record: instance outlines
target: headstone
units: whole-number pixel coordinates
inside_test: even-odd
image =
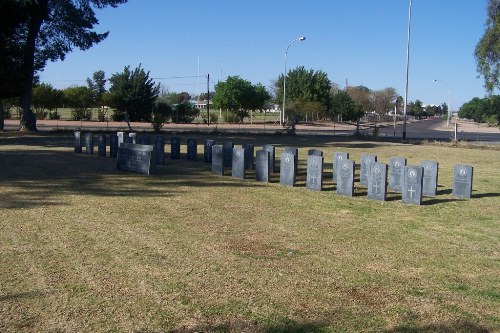
[[[339,168],[339,164],[341,161],[349,159],[349,153],[341,152],[336,152],[334,153],[333,166],[333,182],[337,183],[337,171]]]
[[[413,165],[409,165],[404,168],[404,177],[402,187],[402,202],[405,203],[412,204],[421,205],[422,201],[422,195],[423,173],[423,168],[420,166]]]
[[[457,164],[454,167],[454,178],[452,194],[456,197],[463,198],[471,198],[472,194],[473,172],[474,168],[471,165]]]
[[[234,146],[233,142],[223,142],[223,147],[224,153],[223,158],[224,156],[224,167],[231,168],[232,166],[232,153]]]
[[[142,135],[139,141],[140,144],[146,145],[150,145],[150,139],[151,141],[149,134],[146,133]]]
[[[404,168],[407,164],[407,159],[402,157],[391,157],[389,164],[389,181],[388,188],[398,193],[402,193],[402,186],[404,178]]]
[[[116,135],[111,134],[110,137],[110,157],[112,158],[116,158],[117,156],[119,141],[119,137]]]
[[[368,154],[362,154],[361,156],[360,169],[360,184],[366,186],[368,185],[368,179],[370,175],[371,169],[372,164],[376,162],[377,162],[377,157],[376,155]]]
[[[232,177],[240,179],[244,179],[245,177],[245,150],[242,148],[233,148],[232,157]]]
[[[79,131],[75,131],[74,134],[74,152],[77,153],[82,153],[82,141],[81,132]]]
[[[253,169],[254,159],[254,145],[252,144],[243,144],[242,146],[245,152],[245,169],[247,170],[251,170]]]
[[[298,163],[298,148],[294,147],[285,147],[284,149],[284,153],[289,153],[294,155],[295,171],[295,175],[297,175]]]
[[[204,162],[209,163],[213,162],[212,161],[212,146],[216,145],[215,144],[215,140],[207,139],[204,142]]]
[[[86,150],[86,154],[91,155],[93,155],[94,149],[93,138],[93,134],[89,132],[86,132],[84,138]]]
[[[291,186],[291,187],[295,186],[296,176],[296,170],[295,155],[291,153],[286,153],[286,152],[281,155],[280,170],[280,184],[286,186]]]
[[[170,158],[173,159],[180,159],[180,151],[181,141],[180,137],[174,136],[172,137],[171,138],[171,149]]]
[[[437,196],[438,180],[438,165],[439,165],[437,161],[429,160],[425,160],[421,162],[421,166],[423,169],[423,179],[422,196]]]
[[[128,134],[128,138],[129,136],[132,140],[132,143],[134,144],[138,143],[136,141],[138,140],[136,140],[137,138],[137,133],[134,133],[132,132]]]
[[[312,156],[310,155],[317,156],[323,156],[323,152],[321,150],[317,149],[312,149],[308,150],[308,156]]]
[[[225,168],[224,165],[224,152],[223,145],[213,145],[212,148],[212,173],[219,175],[224,175]]]
[[[271,145],[265,145],[261,148],[264,150],[268,151],[269,153],[269,174],[273,174],[275,171],[275,146]]]
[[[119,147],[121,143],[124,143],[124,137],[129,136],[127,135],[123,132],[117,132],[118,142],[117,147]]]
[[[387,188],[387,175],[388,165],[380,162],[375,162],[372,166],[370,176],[368,182],[368,198],[370,199],[384,201],[386,200]]]
[[[269,151],[263,149],[261,150],[257,150],[256,153],[256,181],[263,182],[269,182],[270,180],[270,172],[269,163],[270,165],[269,158],[270,154]]]
[[[353,197],[354,193],[354,183],[355,163],[353,160],[347,159],[343,159],[338,162],[337,179],[336,191],[338,195]]]
[[[106,149],[106,135],[102,134],[101,134],[97,136],[98,144],[98,157],[106,157],[107,154]]]
[[[320,191],[322,190],[323,168],[323,156],[319,155],[308,155],[307,162],[307,175],[306,188],[310,190],[315,190]]]
[[[190,138],[187,142],[187,160],[196,161],[197,161],[197,140],[195,139]]]
[[[132,144],[126,143],[122,143],[118,149],[117,164],[117,169],[122,170],[140,173],[147,175],[155,173],[156,169],[156,152],[153,146],[149,145]]]
[[[154,144],[157,154],[157,158],[156,160],[157,164],[162,165],[166,163],[165,152],[165,140],[166,142],[165,136],[161,135],[157,135],[155,139],[155,144]]]

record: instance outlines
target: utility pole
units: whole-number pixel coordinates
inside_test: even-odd
[[[210,87],[209,83],[210,81],[210,76],[211,75],[207,74],[207,126],[211,125],[210,124]]]

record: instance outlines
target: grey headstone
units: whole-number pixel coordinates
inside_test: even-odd
[[[355,163],[353,160],[347,159],[343,159],[338,162],[337,179],[336,191],[338,195],[353,197],[354,193],[354,183]]]
[[[349,158],[349,153],[341,152],[336,152],[334,153],[333,166],[333,182],[337,183],[337,171],[339,167],[338,165],[341,161],[350,159]]]
[[[156,172],[156,156],[157,154],[153,146],[149,145],[132,144],[128,143],[124,143],[120,145],[118,150],[117,163],[117,169],[122,170],[145,174],[148,175]]]
[[[224,175],[225,168],[224,165],[224,150],[222,145],[213,145],[212,148],[212,173],[219,175]]]
[[[124,139],[124,138],[129,135],[127,135],[123,132],[117,132],[118,142],[117,147],[121,146],[119,145],[125,142]]]
[[[256,181],[263,182],[269,182],[270,180],[269,155],[270,155],[269,151],[265,150],[257,150],[256,155]]]
[[[363,185],[367,186],[368,185],[368,181],[373,163],[377,162],[377,157],[376,155],[368,154],[362,154],[361,156],[360,169],[360,184]]]
[[[296,176],[296,170],[295,155],[291,153],[286,153],[286,152],[281,155],[280,168],[280,184],[286,186],[291,186],[291,187],[295,186]]]
[[[242,146],[245,152],[245,169],[250,170],[254,169],[253,168],[254,160],[254,145],[252,144],[243,144]]]
[[[404,168],[407,164],[407,159],[402,157],[391,157],[389,164],[389,180],[388,189],[392,190],[398,193],[402,193],[402,186],[404,179]]]
[[[298,148],[294,147],[285,147],[284,149],[284,153],[289,153],[294,155],[295,165],[295,175],[297,175],[298,163]]]
[[[422,166],[409,165],[404,168],[404,179],[402,187],[402,202],[405,203],[412,204],[421,205],[422,201],[423,170]]]
[[[106,136],[107,135],[101,134],[97,137],[98,144],[97,142],[98,150],[98,157],[106,157],[107,154],[106,147],[107,149]]]
[[[375,162],[372,166],[370,176],[368,182],[368,198],[376,200],[385,201],[387,192],[387,175],[388,165],[380,162]]]
[[[437,196],[438,180],[438,165],[439,165],[437,161],[429,160],[425,160],[421,162],[421,166],[423,169],[423,181],[422,196]]]
[[[128,137],[132,139],[132,143],[135,144],[137,143],[137,133],[134,133],[132,132],[128,134]]]
[[[157,164],[162,165],[166,163],[165,148],[165,144],[166,140],[165,136],[161,135],[157,135],[155,139],[155,144],[154,144],[157,154],[157,158],[156,160]]]
[[[181,152],[180,154],[181,141],[180,137],[174,136],[172,137],[171,138],[171,149],[170,158],[173,159],[180,159]]]
[[[117,155],[119,143],[119,137],[116,135],[111,134],[110,137],[110,157],[113,158],[117,158]]]
[[[471,198],[472,194],[473,174],[474,169],[471,165],[458,164],[454,165],[454,178],[452,194],[456,197],[463,198]]]
[[[74,134],[74,152],[77,153],[82,153],[82,139],[81,132],[79,131],[75,131]]]
[[[269,153],[269,174],[274,174],[275,170],[275,146],[271,145],[265,145],[261,148],[264,150],[268,151]]]
[[[233,142],[223,142],[224,158],[224,167],[231,168],[232,166],[232,153],[234,146]]]
[[[307,162],[307,175],[306,188],[310,190],[314,190],[321,191],[323,182],[322,183],[323,175],[323,156],[319,155],[308,155]]]
[[[207,139],[204,142],[204,162],[209,163],[213,162],[212,161],[212,146],[215,145],[215,140]]]
[[[94,151],[93,134],[89,132],[86,132],[84,138],[86,150],[86,154],[91,155],[93,155]]]
[[[150,140],[151,142],[150,135],[146,133],[142,135],[139,141],[140,144],[146,145],[150,145]]]
[[[240,179],[244,179],[245,177],[245,150],[242,148],[233,148],[232,157],[232,177]]]
[[[187,160],[196,161],[197,161],[197,140],[195,139],[190,138],[187,142]]]
[[[321,150],[317,149],[312,149],[308,150],[308,156],[312,156],[310,155],[317,156],[323,156],[323,152]]]

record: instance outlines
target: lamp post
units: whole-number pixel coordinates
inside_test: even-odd
[[[432,80],[435,82],[440,82],[444,84],[448,87],[448,108],[447,123],[447,127],[449,127],[449,125],[451,118],[451,86],[446,82],[442,80],[436,79]]]
[[[405,140],[406,138],[407,107],[408,101],[407,102],[408,94],[408,85],[409,69],[410,49],[411,17],[411,12],[412,0],[409,0],[409,5],[408,26],[407,48],[406,70],[405,92],[404,102],[403,115],[403,128],[402,139]]]
[[[287,65],[287,55],[289,47],[295,42],[298,41],[303,41],[307,38],[303,36],[301,36],[291,41],[288,45],[286,49],[285,56],[284,76],[283,89],[283,101],[282,114],[280,117],[280,126],[284,125],[285,121],[285,117],[286,89],[286,85]]]

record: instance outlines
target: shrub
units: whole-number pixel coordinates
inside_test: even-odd
[[[81,120],[90,121],[92,118],[92,110],[88,108],[73,108],[71,112],[72,120],[76,120],[77,121]]]
[[[57,109],[49,113],[49,119],[54,120],[58,120],[62,117],[58,114]]]
[[[240,121],[240,117],[235,113],[231,111],[225,111],[227,112],[223,112],[223,118],[226,123],[237,123]]]
[[[99,108],[98,111],[97,118],[99,122],[103,122],[107,121],[107,109],[103,108]]]
[[[37,119],[42,120],[47,118],[49,114],[49,111],[44,109],[35,109],[35,115]]]

